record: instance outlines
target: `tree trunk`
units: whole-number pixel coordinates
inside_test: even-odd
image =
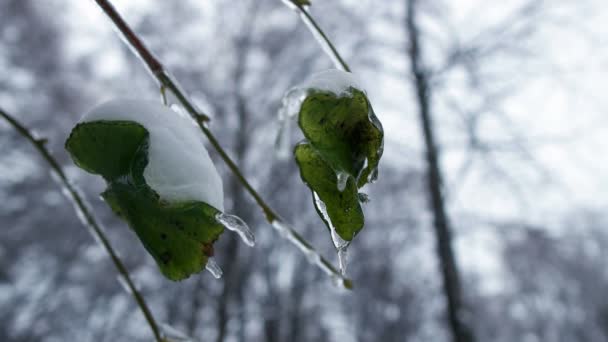
[[[471,342],[475,340],[471,329],[463,319],[463,305],[458,270],[453,252],[451,230],[446,212],[442,191],[441,169],[439,163],[439,152],[434,135],[433,125],[431,115],[431,90],[429,86],[429,76],[422,63],[421,49],[419,43],[420,34],[416,21],[416,13],[417,0],[407,0],[407,7],[406,28],[409,41],[409,55],[411,72],[413,76],[413,86],[416,92],[416,97],[426,151],[427,177],[430,204],[433,215],[433,223],[436,235],[437,244],[436,246],[441,268],[444,292],[447,299],[447,312],[453,340],[457,342]]]

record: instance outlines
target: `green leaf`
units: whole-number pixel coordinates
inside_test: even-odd
[[[358,89],[350,88],[348,96],[338,96],[332,92],[313,90],[303,102],[299,114],[299,125],[305,136],[312,146],[336,173],[343,172],[356,180],[357,186],[361,187],[375,178],[377,167],[383,150],[383,133],[381,124],[377,119],[365,94]]]
[[[208,257],[213,254],[213,243],[223,231],[223,226],[215,221],[215,215],[220,211],[202,202],[188,202],[175,205],[167,205],[160,202],[156,194],[146,189],[139,189],[131,184],[111,183],[106,191],[102,194],[104,198],[117,214],[125,220],[136,233],[149,253],[153,256],[162,272],[166,277],[172,280],[181,280],[194,273],[201,271],[206,264]]]
[[[66,148],[70,153],[76,165],[88,172],[101,175],[108,181],[128,173],[131,162],[136,152],[148,137],[148,132],[143,126],[125,121],[99,121],[94,123],[80,123],[74,127],[66,143]]]
[[[176,203],[167,203],[161,200],[156,192],[146,184],[143,173],[147,164],[149,133],[144,127],[134,122],[126,121],[97,121],[77,124],[66,142],[66,148],[77,165],[87,171],[105,177],[109,187],[101,194],[115,213],[129,224],[157,263],[162,273],[171,280],[180,280],[202,270],[213,253],[213,243],[219,238],[224,228],[215,218],[219,211],[206,203],[195,201]]]
[[[333,226],[339,236],[346,241],[351,241],[356,234],[363,228],[364,222],[364,216],[359,202],[358,189],[353,179],[349,178],[343,191],[338,191],[338,186],[336,174],[332,168],[315,150],[311,144],[304,142],[297,145],[294,151],[297,163],[299,167],[302,180],[310,187],[313,192],[313,202],[317,211],[326,224],[329,230]],[[315,193],[323,203],[319,203],[314,197]]]

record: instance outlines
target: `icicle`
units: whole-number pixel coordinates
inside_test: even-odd
[[[329,265],[324,262],[319,254],[309,245],[305,242],[297,238],[297,237],[294,233],[293,228],[286,224],[278,220],[274,220],[271,225],[279,232],[281,236],[290,241],[306,255],[308,261],[312,264],[318,267],[331,277],[333,283],[337,286],[344,288],[351,288],[352,284],[349,279],[345,279],[333,272]]]
[[[206,270],[210,272],[216,279],[218,279],[222,277],[223,273],[219,265],[218,265],[213,257],[209,257],[207,261],[206,268]]]
[[[331,236],[333,244],[337,251],[339,262],[340,267],[340,271],[343,276],[345,275],[347,260],[347,249],[351,242],[345,240],[340,237],[331,221],[331,220],[327,212],[326,205],[320,198],[316,192],[313,192],[313,196],[315,203],[315,205],[320,213],[322,214],[323,218],[328,224],[330,228]]]
[[[290,154],[290,144],[292,121],[298,116],[302,102],[306,99],[307,91],[304,89],[296,87],[291,89],[283,96],[282,105],[278,112],[279,130],[275,144],[277,157],[281,159],[286,159]]]
[[[285,160],[289,157],[290,153],[290,147],[292,124],[292,120],[288,118],[279,119],[279,129],[275,143],[276,156],[281,160]]]
[[[341,274],[344,276],[346,275],[347,259],[348,256],[347,253],[348,246],[350,245],[350,242],[343,239],[339,236],[332,224],[331,229],[331,233],[332,241],[337,251],[338,260]]]
[[[167,88],[163,85],[161,83],[160,87],[160,91],[161,101],[165,106],[169,106],[169,102],[168,101],[166,91],[167,93]]]
[[[344,277],[346,274],[346,270],[348,259],[347,246],[344,247],[337,250],[338,254],[338,258],[340,270],[340,272]]]
[[[160,326],[162,338],[166,341],[175,342],[194,342],[195,340],[184,333],[180,331],[166,323],[161,323]]]
[[[225,227],[225,228],[238,234],[243,242],[251,247],[255,246],[255,237],[254,235],[248,226],[242,219],[237,216],[223,213],[218,213],[215,217],[217,221]]]
[[[338,250],[346,248],[351,243],[341,238],[332,225],[331,228],[331,233],[332,241],[336,249]]]
[[[183,107],[180,101],[175,92],[165,86],[161,86],[161,93],[163,104],[168,107],[172,110],[180,115],[186,117],[190,117],[186,111]]]
[[[368,182],[372,184],[375,183],[378,177],[378,168],[374,168],[369,174],[368,178]]]
[[[345,190],[349,177],[349,176],[347,173],[340,171],[336,173],[337,179],[337,187],[340,192],[342,192]]]

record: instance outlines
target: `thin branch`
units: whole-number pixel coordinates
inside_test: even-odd
[[[62,188],[66,190],[66,194],[73,203],[77,214],[81,219],[95,239],[99,242],[109,255],[120,275],[124,280],[130,292],[143,314],[154,335],[156,341],[162,342],[161,333],[155,320],[145,300],[132,281],[127,269],[119,257],[114,250],[101,225],[96,219],[87,205],[85,199],[81,196],[79,191],[69,180],[62,169],[57,160],[53,157],[45,146],[46,140],[35,137],[27,128],[6,112],[0,108],[0,115],[21,135],[31,142],[36,149],[49,164],[55,179]]]
[[[335,283],[345,288],[352,289],[352,282],[341,275],[332,264],[323,257],[298,233],[279,216],[262,198],[259,194],[247,180],[236,164],[222,147],[216,138],[206,125],[209,118],[206,114],[196,108],[159,61],[148,49],[142,41],[123,19],[109,0],[94,0],[104,12],[112,21],[121,34],[124,40],[134,53],[142,60],[161,86],[172,92],[180,103],[195,120],[203,133],[234,175],[246,189],[263,211],[268,222],[288,240],[302,251],[312,263],[320,268],[333,279]]]
[[[284,3],[298,13],[302,20],[307,26],[318,42],[326,53],[332,60],[337,68],[351,73],[351,71],[348,65],[339,53],[333,44],[308,11],[307,9],[307,5],[303,4],[303,1],[293,0],[283,0]]]

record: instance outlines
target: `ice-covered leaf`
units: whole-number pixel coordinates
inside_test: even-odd
[[[89,172],[103,176],[109,185],[102,195],[116,214],[126,221],[138,236],[147,250],[154,258],[163,274],[169,279],[180,280],[202,270],[213,253],[213,243],[223,231],[224,227],[215,217],[222,211],[210,204],[199,200],[167,200],[155,188],[151,187],[145,173],[150,163],[151,149],[150,133],[147,128],[133,121],[117,120],[94,120],[79,123],[73,130],[66,142],[66,148],[78,166]],[[178,169],[182,165],[176,164],[170,166]]]
[[[306,139],[295,148],[295,155],[302,178],[312,191],[315,207],[330,230],[332,239],[337,250],[345,256],[349,241],[363,228],[364,218],[360,203],[365,201],[365,196],[359,195],[358,190],[376,179],[378,164],[383,151],[383,130],[359,81],[352,73],[335,69],[330,69],[315,74],[303,84],[288,91],[283,99],[283,105],[279,112],[279,118],[284,122],[297,117],[298,124]]]
[[[298,121],[304,135],[312,146],[331,167],[337,173],[345,173],[356,180],[358,187],[365,185],[376,169],[382,153],[383,133],[375,116],[366,95],[361,91],[351,87],[346,95],[338,95],[333,92],[313,89],[303,102],[299,114]]]
[[[304,142],[297,145],[294,152],[301,176],[304,182],[310,187],[313,192],[313,199],[316,209],[330,231],[333,229],[341,238],[347,241],[351,241],[356,234],[363,228],[364,222],[364,216],[359,202],[358,189],[353,178],[348,178],[343,191],[338,191],[338,179],[335,172],[332,168],[309,143]]]

